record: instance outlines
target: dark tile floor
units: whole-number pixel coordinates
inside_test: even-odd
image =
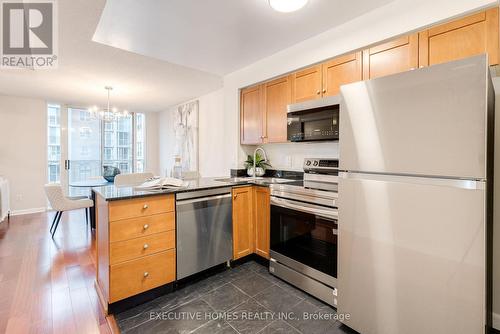
[[[251,261],[188,285],[174,292],[116,315],[116,319],[122,332],[127,333],[203,333],[212,334],[239,333],[243,334],[258,333],[266,334],[273,333],[339,333],[356,333],[335,319],[336,310],[268,273],[267,268],[255,262]]]

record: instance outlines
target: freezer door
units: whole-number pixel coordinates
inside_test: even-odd
[[[489,81],[487,61],[484,55],[464,60],[433,66],[373,80],[346,85],[341,87],[342,101],[340,115],[340,169],[350,171],[355,171],[434,176],[442,176],[481,179],[486,178],[486,144],[487,96]]]
[[[338,313],[351,315],[344,323],[362,334],[480,334],[484,333],[485,317],[485,198],[484,182],[438,179],[410,178],[391,176],[354,174],[346,174],[339,178],[339,226]]]

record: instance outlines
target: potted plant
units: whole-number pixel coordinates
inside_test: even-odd
[[[264,175],[265,173],[266,168],[272,167],[271,166],[257,151],[255,162],[256,172],[256,176],[260,177]],[[254,170],[253,172],[254,163],[253,156],[249,155],[248,155],[247,159],[245,162],[245,168],[247,168],[247,172],[248,176],[254,176]]]

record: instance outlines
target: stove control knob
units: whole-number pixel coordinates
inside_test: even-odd
[[[319,163],[317,162],[319,161],[314,161],[313,165],[316,167],[316,165],[317,167]]]
[[[307,160],[306,165],[309,166],[311,165],[311,161],[309,160]]]

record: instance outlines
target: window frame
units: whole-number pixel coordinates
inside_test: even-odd
[[[48,102],[46,106],[46,179],[49,183],[54,182],[63,182],[64,160],[68,158],[68,142],[63,143],[64,140],[68,141],[68,137],[63,137],[63,127],[62,122],[69,117],[63,117],[63,113],[69,114],[70,110],[75,109],[80,110],[79,119],[81,119],[82,112],[88,111],[84,108],[75,106]],[[146,113],[142,112],[130,112],[131,124],[126,136],[131,145],[126,147],[129,152],[130,159],[126,159],[130,162],[129,173],[142,172],[146,170]],[[119,142],[118,133],[123,132],[119,125],[114,122],[106,122],[101,119],[100,133],[101,137],[100,150],[100,162],[101,168],[105,165],[105,161],[112,161],[120,163],[125,160],[119,159],[118,150],[111,152],[111,159],[105,159],[104,152],[106,148],[110,149],[123,147]],[[143,154],[142,159],[137,159],[137,115],[142,115],[143,119],[142,137],[142,142]],[[49,139],[49,128],[57,128],[58,133],[55,137],[59,137],[59,144],[51,143]],[[59,161],[50,159],[51,147],[59,147]],[[111,142],[112,146],[105,146],[105,136],[107,132],[115,132],[116,138],[111,135]],[[56,176],[57,181],[53,181],[51,177],[51,166],[56,166],[59,172]],[[51,118],[49,109],[55,109],[57,114]],[[142,161],[142,170],[138,171],[137,161]]]

